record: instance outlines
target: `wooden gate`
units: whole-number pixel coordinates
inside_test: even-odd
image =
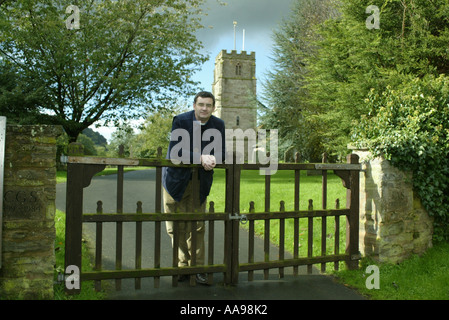
[[[249,223],[248,252],[248,261],[239,261],[238,251],[239,243],[238,223],[234,222],[232,261],[232,283],[237,283],[238,277],[238,272],[248,272],[248,281],[253,280],[253,271],[258,270],[264,270],[264,279],[268,279],[269,269],[279,268],[279,278],[284,277],[284,268],[293,266],[293,274],[298,275],[298,266],[307,265],[307,272],[312,274],[312,265],[321,264],[321,272],[325,272],[326,263],[333,262],[335,271],[339,269],[339,261],[345,261],[349,269],[358,268],[358,261],[361,257],[359,251],[359,173],[361,169],[357,155],[352,154],[347,157],[347,164],[333,164],[325,163],[326,159],[324,154],[322,164],[310,164],[286,163],[278,164],[277,170],[285,170],[294,171],[294,211],[285,211],[285,202],[281,201],[279,205],[279,211],[271,211],[271,181],[272,175],[265,175],[265,183],[264,210],[257,212],[254,206],[254,201],[250,203],[249,213],[240,216]],[[308,210],[300,210],[300,171],[321,171],[322,181],[322,200],[321,209],[317,209],[312,200],[308,199]],[[336,199],[335,208],[329,209],[327,203],[327,178],[328,170],[331,170],[342,179],[343,185],[347,190],[346,199],[346,208],[340,209],[339,199]],[[257,164],[235,165],[233,170],[234,178],[233,192],[234,210],[239,215],[240,201],[241,172],[247,170],[258,170],[262,167]],[[254,261],[255,220],[263,221],[264,227],[263,235],[264,243],[264,261]],[[278,259],[270,260],[270,225],[272,220],[279,220],[279,230]],[[286,219],[293,219],[293,258],[285,259]],[[318,217],[321,221],[321,255],[313,256],[314,222]],[[303,257],[299,255],[299,245],[300,223],[305,220],[307,224],[307,256]],[[333,254],[326,254],[327,250],[326,246],[328,233],[327,223],[332,217],[334,221],[334,227],[332,231],[334,240]],[[341,231],[340,220],[341,216],[346,217],[346,247],[343,253],[340,249],[340,235]]]
[[[102,280],[115,279],[116,289],[121,290],[121,279],[134,278],[136,290],[141,287],[141,278],[153,277],[155,289],[160,286],[160,277],[172,276],[172,286],[178,286],[178,275],[190,275],[190,284],[195,285],[195,274],[206,273],[211,284],[214,273],[222,273],[224,284],[237,284],[239,272],[248,272],[248,279],[252,280],[254,270],[264,270],[264,278],[268,279],[269,269],[278,268],[281,278],[286,267],[293,267],[296,275],[299,265],[307,265],[310,273],[313,264],[320,264],[323,272],[327,262],[334,262],[337,269],[339,261],[345,261],[349,268],[357,268],[360,257],[358,246],[359,214],[359,173],[361,168],[356,155],[349,155],[347,164],[308,164],[290,163],[278,164],[278,170],[293,170],[295,174],[294,211],[284,211],[281,204],[280,211],[270,212],[270,197],[271,175],[265,175],[265,209],[258,213],[253,208],[243,216],[240,211],[240,196],[241,172],[245,170],[258,170],[263,166],[258,164],[219,164],[216,168],[225,170],[226,183],[225,190],[225,207],[223,212],[215,212],[214,204],[210,202],[208,214],[193,212],[189,213],[169,214],[162,213],[162,185],[161,180],[163,167],[192,167],[194,190],[200,165],[175,165],[169,160],[159,158],[151,159],[99,158],[95,157],[67,156],[66,236],[65,251],[65,269],[70,266],[81,267],[81,258],[83,223],[95,223],[96,229],[94,271],[89,272],[80,270],[81,281],[95,280],[96,289],[100,289]],[[136,213],[123,213],[123,170],[125,166],[143,166],[156,169],[155,213],[143,213],[138,203]],[[100,200],[96,214],[83,213],[83,191],[90,183],[95,174],[104,170],[106,166],[117,166],[117,213],[103,214]],[[174,232],[175,236],[179,221],[190,221],[192,225],[192,266],[178,268],[178,250],[179,240],[176,235],[173,240],[171,266],[161,266],[161,225],[162,221],[174,221]],[[321,170],[323,185],[322,189],[323,197],[322,209],[317,210],[310,200],[308,210],[299,210],[300,172],[304,170]],[[345,209],[327,209],[327,173],[330,169],[341,178],[347,190],[347,204]],[[116,223],[116,237],[115,270],[106,270],[102,267],[103,233],[103,225],[107,222]],[[123,225],[126,221],[135,223],[135,269],[122,269],[123,243]],[[204,221],[208,227],[207,250],[207,259],[204,266],[196,265],[195,249],[196,245],[195,226],[198,221]],[[153,259],[153,266],[142,268],[142,223],[154,223],[154,234],[145,236],[154,238]],[[254,261],[254,222],[261,219],[265,222],[264,234],[264,261]],[[269,249],[270,220],[279,219],[279,232],[280,238],[278,259],[270,260]],[[248,261],[243,262],[239,261],[239,225],[240,221],[248,221],[249,227]],[[285,219],[294,219],[294,247],[293,258],[285,260]],[[322,255],[313,257],[313,224],[315,218],[321,218],[322,234]],[[299,225],[302,220],[307,220],[308,230],[308,253],[306,257],[300,256],[298,252]],[[334,254],[326,255],[327,220],[335,218],[335,239]],[[214,244],[216,226],[223,223],[223,261],[214,261],[214,252],[221,249]],[[346,249],[344,253],[340,252],[339,235],[341,231],[339,216],[346,216]],[[66,291],[71,294],[78,294],[81,288],[73,287],[69,290],[66,285]]]

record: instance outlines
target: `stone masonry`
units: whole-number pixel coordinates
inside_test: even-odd
[[[225,123],[226,129],[241,129],[243,132],[249,129],[256,131],[257,125],[257,115],[256,88],[256,66],[255,51],[248,54],[245,50],[239,53],[233,49],[229,54],[226,50],[222,50],[217,56],[215,61],[214,80],[212,87],[212,91],[216,99],[216,108],[214,115],[222,119]],[[247,150],[248,147],[245,141],[245,159],[248,159]],[[235,137],[236,141],[239,139],[244,140],[244,136]],[[256,146],[248,146],[252,148]]]
[[[355,154],[359,155],[365,174],[361,173],[360,182],[360,250],[363,255],[372,257],[379,262],[399,263],[413,254],[422,254],[432,246],[433,222],[419,200],[414,194],[412,184],[412,173],[403,171],[392,166],[389,161],[381,157],[373,158],[368,150],[353,150]]]
[[[0,272],[0,299],[53,299],[53,292],[55,254],[54,249],[55,231],[56,163],[56,137],[62,133],[62,127],[37,126],[7,126],[5,151],[3,224],[2,265]]]

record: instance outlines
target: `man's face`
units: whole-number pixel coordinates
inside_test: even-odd
[[[213,100],[212,98],[208,98],[198,97],[196,103],[193,104],[196,120],[200,121],[203,123],[207,122],[216,108],[213,105]]]

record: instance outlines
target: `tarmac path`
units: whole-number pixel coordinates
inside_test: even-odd
[[[171,277],[160,277],[160,288],[154,288],[152,277],[142,279],[141,290],[134,290],[134,279],[122,279],[122,290],[116,291],[112,281],[108,281],[107,285],[108,299],[159,300],[313,300],[363,300],[364,298],[355,291],[335,282],[331,276],[321,275],[316,269],[313,275],[307,275],[304,267],[299,267],[300,276],[293,276],[291,268],[284,268],[285,278],[279,278],[277,269],[270,270],[269,280],[263,280],[263,272],[254,271],[254,281],[248,281],[246,273],[240,273],[238,286],[224,286],[222,274],[214,274],[214,282],[211,286],[198,285],[194,287],[189,286],[188,281],[181,283],[175,288],[171,286]],[[148,170],[127,172],[124,176],[124,212],[129,213],[136,212],[136,201],[143,201],[143,212],[154,212],[155,170]],[[84,189],[84,200],[83,205],[85,213],[95,213],[98,199],[103,202],[103,213],[116,213],[116,175],[94,177],[90,185]],[[116,230],[115,223],[103,223],[103,269],[115,270],[115,238]],[[133,269],[135,264],[135,223],[123,223],[123,269]],[[143,223],[142,268],[153,268],[154,223]],[[222,263],[223,258],[224,228],[224,224],[220,222],[215,222],[215,248],[214,263]],[[171,266],[171,241],[162,225],[161,267]],[[66,183],[59,183],[57,187],[56,208],[65,212]],[[247,244],[248,232],[240,227],[240,244],[239,257],[240,261],[247,261]],[[94,247],[95,231],[95,224],[84,223],[83,227],[84,237],[90,246]],[[263,261],[263,239],[257,238],[255,242],[255,261]],[[273,244],[270,250],[270,255],[274,257],[278,254],[278,249]]]

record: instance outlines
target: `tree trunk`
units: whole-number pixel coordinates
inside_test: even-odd
[[[70,127],[64,125],[63,127],[69,138],[69,143],[76,142],[79,135],[84,129],[82,129]]]

